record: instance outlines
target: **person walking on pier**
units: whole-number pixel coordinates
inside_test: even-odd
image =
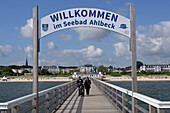
[[[89,95],[89,91],[91,87],[91,80],[90,82],[89,77],[86,77],[86,79],[84,85],[86,90],[86,94]]]
[[[80,76],[78,80],[77,79],[77,84],[79,92],[79,97],[80,95],[84,96],[84,88],[83,81]]]

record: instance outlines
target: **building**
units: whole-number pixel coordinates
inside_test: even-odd
[[[61,73],[70,73],[72,71],[73,72],[79,69],[77,68],[79,67],[73,66],[69,66],[67,67],[61,66],[58,67],[61,69]]]
[[[97,68],[96,67],[91,65],[92,64],[84,64],[86,65],[82,66],[79,67],[80,73],[96,73],[97,72]]]
[[[60,73],[61,72],[61,68],[60,70],[59,66],[43,66],[42,65],[41,70],[43,69],[47,69],[49,71],[47,72],[56,73]]]
[[[64,67],[66,66],[43,66],[42,65],[41,70],[43,69],[47,69],[49,72],[54,73],[70,73],[68,72],[76,70],[79,68],[75,66]]]
[[[13,69],[11,70],[15,73],[21,73],[25,70],[26,70],[30,73],[33,73],[33,68],[22,68],[18,69]]]
[[[162,64],[154,65],[148,65],[144,64],[146,65],[140,66],[140,71],[153,72],[166,72],[170,71],[170,64],[164,64],[160,65]]]

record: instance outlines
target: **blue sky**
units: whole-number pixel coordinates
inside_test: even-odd
[[[9,0],[1,0],[0,3],[1,4],[0,11],[1,16],[0,21],[0,65],[21,65],[25,64],[25,59],[28,58],[29,64],[32,65],[32,10],[34,6],[39,5],[39,19],[49,14],[66,9],[75,8],[95,8],[102,9],[114,12],[122,15],[130,19],[130,4],[134,5],[136,9],[136,25],[137,47],[137,60],[139,60],[146,64],[170,64],[170,45],[169,47],[170,39],[170,13],[169,0],[127,0],[47,0],[17,0],[13,1]],[[114,32],[108,31],[103,29],[91,28],[75,28],[60,31],[49,35],[41,39],[41,45],[39,57],[39,65],[62,65],[66,66],[81,65],[88,63],[92,64],[96,66],[100,65],[104,65],[108,66],[111,65],[117,67],[122,67],[131,65],[131,54],[129,50],[129,40],[125,37]]]

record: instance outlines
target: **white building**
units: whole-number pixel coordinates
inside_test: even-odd
[[[11,70],[15,73],[21,73],[25,70],[26,70],[31,73],[33,73],[33,68],[22,68],[18,69],[13,69]]]
[[[140,71],[146,71],[159,72],[166,72],[170,71],[170,64],[161,64],[163,65],[160,64],[158,65],[146,65],[140,66]]]
[[[80,73],[93,73],[97,72],[97,68],[96,67],[91,65],[92,64],[84,64],[86,65],[82,66],[79,67]]]
[[[61,68],[60,70],[59,66],[43,66],[42,65],[41,70],[43,69],[47,69],[49,72],[54,73],[60,73],[61,72]]]

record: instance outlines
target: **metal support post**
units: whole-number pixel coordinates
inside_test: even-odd
[[[137,69],[136,64],[136,28],[135,13],[135,7],[131,6],[130,5],[130,10],[131,24],[131,45],[132,59],[132,92],[134,92],[132,93],[137,92],[137,80],[136,67]],[[137,103],[137,99],[134,98],[132,94],[132,113],[137,113],[137,110],[135,106]]]
[[[38,92],[38,39],[39,41],[38,36],[38,6],[37,6],[33,8],[33,93],[36,93],[37,95],[35,99],[34,98],[32,103],[34,107],[35,105],[35,108],[31,111],[34,113],[39,113],[39,108],[38,101],[39,103]]]

